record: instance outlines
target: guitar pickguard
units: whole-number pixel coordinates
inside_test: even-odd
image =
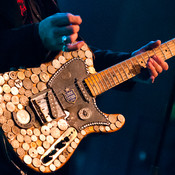
[[[20,69],[17,71],[13,71],[0,74],[0,125],[8,141],[11,145],[14,151],[24,164],[36,171],[44,173],[47,173],[55,171],[63,166],[69,159],[82,139],[87,135],[94,132],[113,132],[121,128],[125,121],[123,116],[119,114],[105,114],[99,110],[96,104],[95,98],[91,93],[86,85],[84,79],[92,74],[96,74],[93,64],[92,54],[86,43],[80,50],[69,52],[61,52],[50,62],[42,64],[37,68]]]
[[[88,75],[87,68],[82,59],[73,58],[68,62],[59,70],[53,76],[48,83],[48,86],[52,89],[58,100],[61,104],[64,110],[70,111],[70,115],[68,119],[68,123],[79,131],[89,126],[98,125],[109,125],[109,123],[105,116],[97,107],[95,102],[95,98],[91,96],[91,94],[86,90],[88,90],[83,83],[83,81]],[[86,94],[86,98],[85,100],[83,94]],[[79,87],[80,83],[81,85],[81,90]],[[69,75],[70,76],[65,76],[65,75]]]

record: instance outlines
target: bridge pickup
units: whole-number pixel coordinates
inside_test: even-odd
[[[71,127],[67,129],[53,145],[42,155],[40,160],[44,166],[48,166],[62,153],[64,149],[68,147],[71,142],[76,138],[77,134],[77,130],[75,128]]]

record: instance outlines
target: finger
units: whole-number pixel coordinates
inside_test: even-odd
[[[152,45],[151,43],[150,45],[150,49],[152,49],[158,47],[160,44],[161,46],[161,40],[156,40],[158,41],[153,41]]]
[[[67,16],[70,24],[75,24],[80,25],[82,22],[82,20],[80,16],[78,15],[73,15],[69,13],[68,12]]]
[[[68,33],[69,31],[68,35],[75,33],[78,33],[80,29],[80,26],[78,25],[71,25],[66,27],[67,31]]]
[[[68,37],[70,41],[70,43],[72,43],[76,41],[78,37],[78,33],[75,33],[69,36]]]
[[[63,43],[61,38],[61,44],[69,44],[73,43],[77,40],[78,36],[78,33],[74,33],[76,34],[73,34],[69,36],[67,36],[67,38],[65,42]]]
[[[159,40],[155,41],[152,41],[145,45],[139,49],[133,52],[132,55],[133,56],[137,55],[143,52],[153,49],[157,47],[161,44],[161,41]]]
[[[146,46],[145,44],[145,48],[144,46],[143,49],[148,50],[150,50],[157,47],[161,44],[161,41],[159,40],[155,41],[153,41],[149,42]]]
[[[151,76],[157,77],[158,75],[158,73],[153,65],[151,61],[149,61],[147,65],[148,69],[149,68]]]
[[[69,36],[66,36],[66,40],[65,38],[64,42],[62,38],[63,36],[58,37],[56,40],[57,40],[57,44],[59,45],[63,45],[70,44],[76,41],[78,37],[78,33],[76,33]]]
[[[153,76],[150,77],[152,83],[154,83],[155,79],[155,77]]]
[[[160,73],[164,70],[163,69],[154,59],[150,58],[150,61],[154,67],[157,72]]]
[[[85,43],[84,41],[79,41],[77,42],[72,44],[68,44],[67,47],[67,51],[72,51],[80,49]]]
[[[70,35],[74,33],[78,33],[80,29],[81,28],[77,25],[68,25],[70,26],[62,27],[56,27],[54,31],[54,37],[63,36],[65,35],[66,36]]]
[[[52,25],[57,26],[61,26],[59,27],[64,26],[66,26],[71,24],[80,25],[82,22],[82,20],[80,16],[78,15],[74,15],[70,13],[58,13],[54,15],[53,15],[50,17]]]
[[[163,70],[168,70],[169,67],[167,63],[159,57],[155,55],[151,58],[154,60],[161,66]]]

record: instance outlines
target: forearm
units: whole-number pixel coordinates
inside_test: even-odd
[[[99,71],[109,67],[118,63],[131,57],[131,54],[130,53],[122,52],[115,52],[108,50],[103,50],[97,49],[93,47],[90,46],[90,47],[93,52],[95,56],[94,63],[94,65],[97,71]]]

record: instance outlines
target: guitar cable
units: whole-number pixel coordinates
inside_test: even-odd
[[[9,163],[10,161],[12,165],[18,170],[21,175],[31,175],[27,173],[29,172],[24,172],[10,157],[9,152],[8,154],[7,142],[5,137],[3,133],[2,135],[2,139],[5,152],[6,156],[9,161]],[[56,175],[55,171],[54,173],[49,174],[51,175]]]
[[[6,140],[3,134],[2,133],[3,139],[3,144],[4,142],[3,146],[4,144],[4,149],[7,157],[8,159],[15,168],[16,166],[16,168],[20,173],[22,175],[29,175],[27,173],[20,169],[18,165],[11,159],[9,154],[8,151]]]

